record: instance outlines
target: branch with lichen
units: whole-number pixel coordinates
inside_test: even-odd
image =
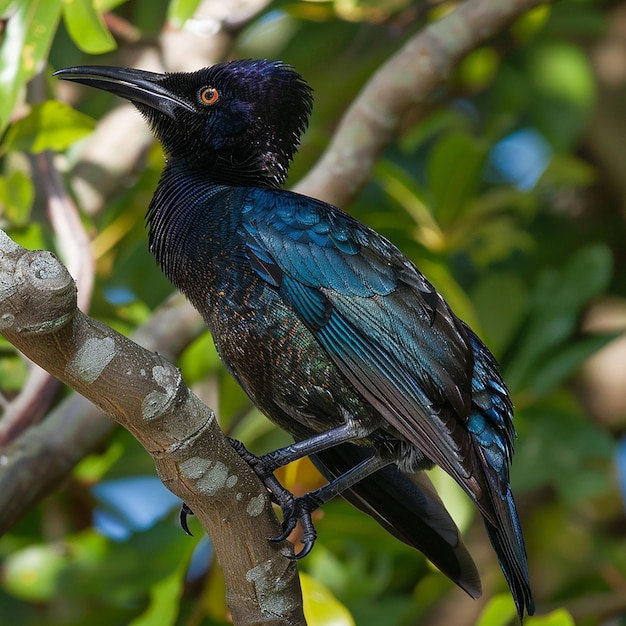
[[[8,445],[0,450],[0,536],[7,532],[32,506],[51,493],[66,480],[69,473],[86,455],[99,451],[113,432],[115,423],[82,396],[74,393],[65,398],[39,423],[31,427]],[[176,294],[159,307],[151,317],[133,333],[132,338],[146,349],[160,354],[172,362],[176,362],[181,353],[206,327],[195,310],[180,294]]]
[[[315,166],[296,186],[297,192],[319,198],[341,207],[348,205],[369,181],[377,158],[399,130],[405,114],[426,101],[436,89],[446,82],[454,67],[470,52],[501,31],[526,12],[538,6],[551,3],[546,0],[467,0],[451,12],[422,30],[406,42],[404,46],[376,71],[345,113],[327,149]]]
[[[20,351],[61,381],[84,396],[133,434],[154,459],[157,471],[164,484],[192,509],[211,538],[226,579],[228,602],[235,624],[303,624],[299,582],[291,545],[287,542],[273,543],[266,539],[281,532],[264,488],[253,472],[234,450],[223,435],[213,413],[185,385],[177,368],[157,354],[147,350],[110,328],[88,317],[77,308],[75,283],[65,268],[50,252],[24,250],[0,230],[0,333]]]

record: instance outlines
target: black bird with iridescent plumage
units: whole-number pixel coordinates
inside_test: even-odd
[[[259,409],[294,438],[295,444],[260,458],[251,457],[239,444],[234,444],[253,465],[284,511],[283,539],[300,519],[304,530],[302,554],[309,551],[316,537],[310,512],[338,493],[367,513],[399,539],[423,552],[435,565],[474,598],[481,594],[479,575],[455,525],[423,470],[438,465],[454,478],[477,505],[521,616],[534,611],[522,533],[508,479],[514,436],[511,401],[493,355],[468,326],[459,319],[416,267],[391,242],[332,205],[281,189],[312,107],[311,89],[291,67],[278,62],[244,60],[212,66],[193,73],[158,74],[134,69],[98,66],[69,68],[56,73],[59,77],[109,91],[131,101],[143,114],[166,153],[167,162],[148,212],[150,248],[164,272],[202,314],[225,365]],[[275,468],[308,454],[330,483],[316,491],[295,499],[271,475]]]

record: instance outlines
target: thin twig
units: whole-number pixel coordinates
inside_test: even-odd
[[[70,273],[77,282],[78,290],[78,305],[85,313],[89,309],[93,290],[95,273],[95,263],[91,248],[91,242],[81,220],[77,207],[71,198],[59,173],[54,164],[52,152],[46,151],[36,155],[35,161],[40,179],[45,192],[47,200],[48,216],[57,240],[60,254]]]

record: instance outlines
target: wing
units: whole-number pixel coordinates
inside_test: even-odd
[[[250,190],[244,210],[241,234],[245,239],[250,263],[259,276],[279,290],[282,298],[288,301],[343,373],[395,431],[413,443],[434,462],[441,466],[472,493],[481,492],[474,476],[471,442],[467,427],[471,406],[473,354],[465,328],[436,291],[411,263],[390,242],[334,207],[287,191]]]
[[[427,457],[448,472],[472,496],[484,516],[487,530],[510,586],[521,618],[524,606],[533,613],[523,539],[509,483],[509,468],[514,438],[511,401],[493,356],[476,335],[453,314],[443,299],[411,263],[386,239],[330,205],[288,192],[252,190],[243,212],[242,232],[252,268],[288,301],[334,362],[357,389],[377,410],[390,428],[418,447]],[[420,531],[433,540],[433,557],[450,560],[443,571],[459,582],[461,569],[465,571],[467,588],[472,589],[472,570],[462,549],[452,553],[441,537],[432,536],[430,513],[415,509],[429,493],[419,476],[405,475],[392,468],[354,486],[346,496],[400,538],[424,551],[406,528],[420,514],[424,524]],[[347,469],[344,453],[352,448],[346,444],[317,455],[331,477]],[[392,506],[377,506],[379,495],[391,489],[397,494]]]

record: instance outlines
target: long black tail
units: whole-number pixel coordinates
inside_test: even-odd
[[[491,523],[488,519],[484,518],[485,526],[490,540],[499,560],[500,565],[507,581],[517,608],[520,621],[524,618],[524,608],[530,616],[535,613],[535,607],[530,586],[526,552],[523,536],[513,496],[509,486],[504,498],[494,506],[498,522],[497,526]]]
[[[379,522],[387,531],[405,543],[419,550],[437,567],[471,596],[477,599],[481,594],[481,585],[479,575],[472,558],[463,543],[458,529],[449,515],[426,474],[420,473],[408,476],[400,472],[395,465],[388,465],[341,494],[344,498]],[[313,455],[311,460],[329,481],[345,472],[373,453],[370,448],[346,443]]]
[[[474,368],[472,380],[472,410],[468,422],[472,443],[472,475],[479,488],[470,488],[464,485],[469,495],[474,498],[482,513],[487,532],[513,596],[521,621],[525,610],[532,615],[535,609],[530,587],[526,552],[520,523],[510,486],[509,465],[512,457],[515,434],[513,423],[513,409],[509,393],[501,376],[495,358],[470,328],[465,327],[472,345],[474,357]]]

